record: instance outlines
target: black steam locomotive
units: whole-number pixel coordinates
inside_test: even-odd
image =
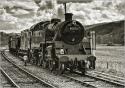
[[[29,29],[25,30],[20,33],[22,34],[14,37],[16,38],[10,37],[9,42],[9,46],[10,52],[14,53],[17,55],[22,55],[22,56],[27,54],[28,58],[28,61],[37,64],[35,65],[40,65],[44,67],[42,68],[48,68],[52,71],[57,70],[62,73],[63,72],[66,70],[75,71],[79,71],[85,74],[86,69],[94,69],[95,67],[95,63],[96,57],[92,54],[93,50],[93,45],[94,41],[92,35],[94,35],[94,33],[89,33],[88,35],[86,34],[84,26],[79,22],[75,20],[72,20],[72,13],[66,13],[65,16],[65,21],[61,21],[60,19],[55,18],[50,21],[43,21],[38,23],[34,25]]]

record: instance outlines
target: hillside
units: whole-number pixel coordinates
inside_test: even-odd
[[[124,23],[125,21],[122,20],[122,21],[113,22],[109,23],[101,24],[100,25],[93,28],[89,29],[89,31],[93,31],[92,30],[96,32],[96,42],[99,44],[106,44],[110,42],[117,44],[124,44]]]

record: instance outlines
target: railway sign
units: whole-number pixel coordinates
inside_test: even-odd
[[[86,3],[94,1],[92,0],[57,0],[57,3],[61,4],[62,3],[67,3],[71,2],[76,3]]]

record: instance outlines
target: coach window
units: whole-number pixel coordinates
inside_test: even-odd
[[[39,36],[39,32],[37,30],[37,36]]]

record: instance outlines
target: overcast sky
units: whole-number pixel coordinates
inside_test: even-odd
[[[34,24],[41,21],[45,20],[49,20],[52,18],[58,17],[62,19],[63,21],[64,15],[64,7],[61,3],[60,5],[56,3],[56,0],[42,0],[39,4],[34,2],[34,0],[0,0],[0,31],[8,32],[19,32],[22,30],[29,28]],[[79,21],[85,25],[97,24],[98,23],[109,22],[121,20],[125,19],[124,12],[125,4],[125,0],[94,0],[93,2],[89,3],[71,3],[71,2],[67,4],[67,8],[68,12],[72,12],[74,14],[73,19],[75,19]],[[46,2],[47,1],[49,2]]]

